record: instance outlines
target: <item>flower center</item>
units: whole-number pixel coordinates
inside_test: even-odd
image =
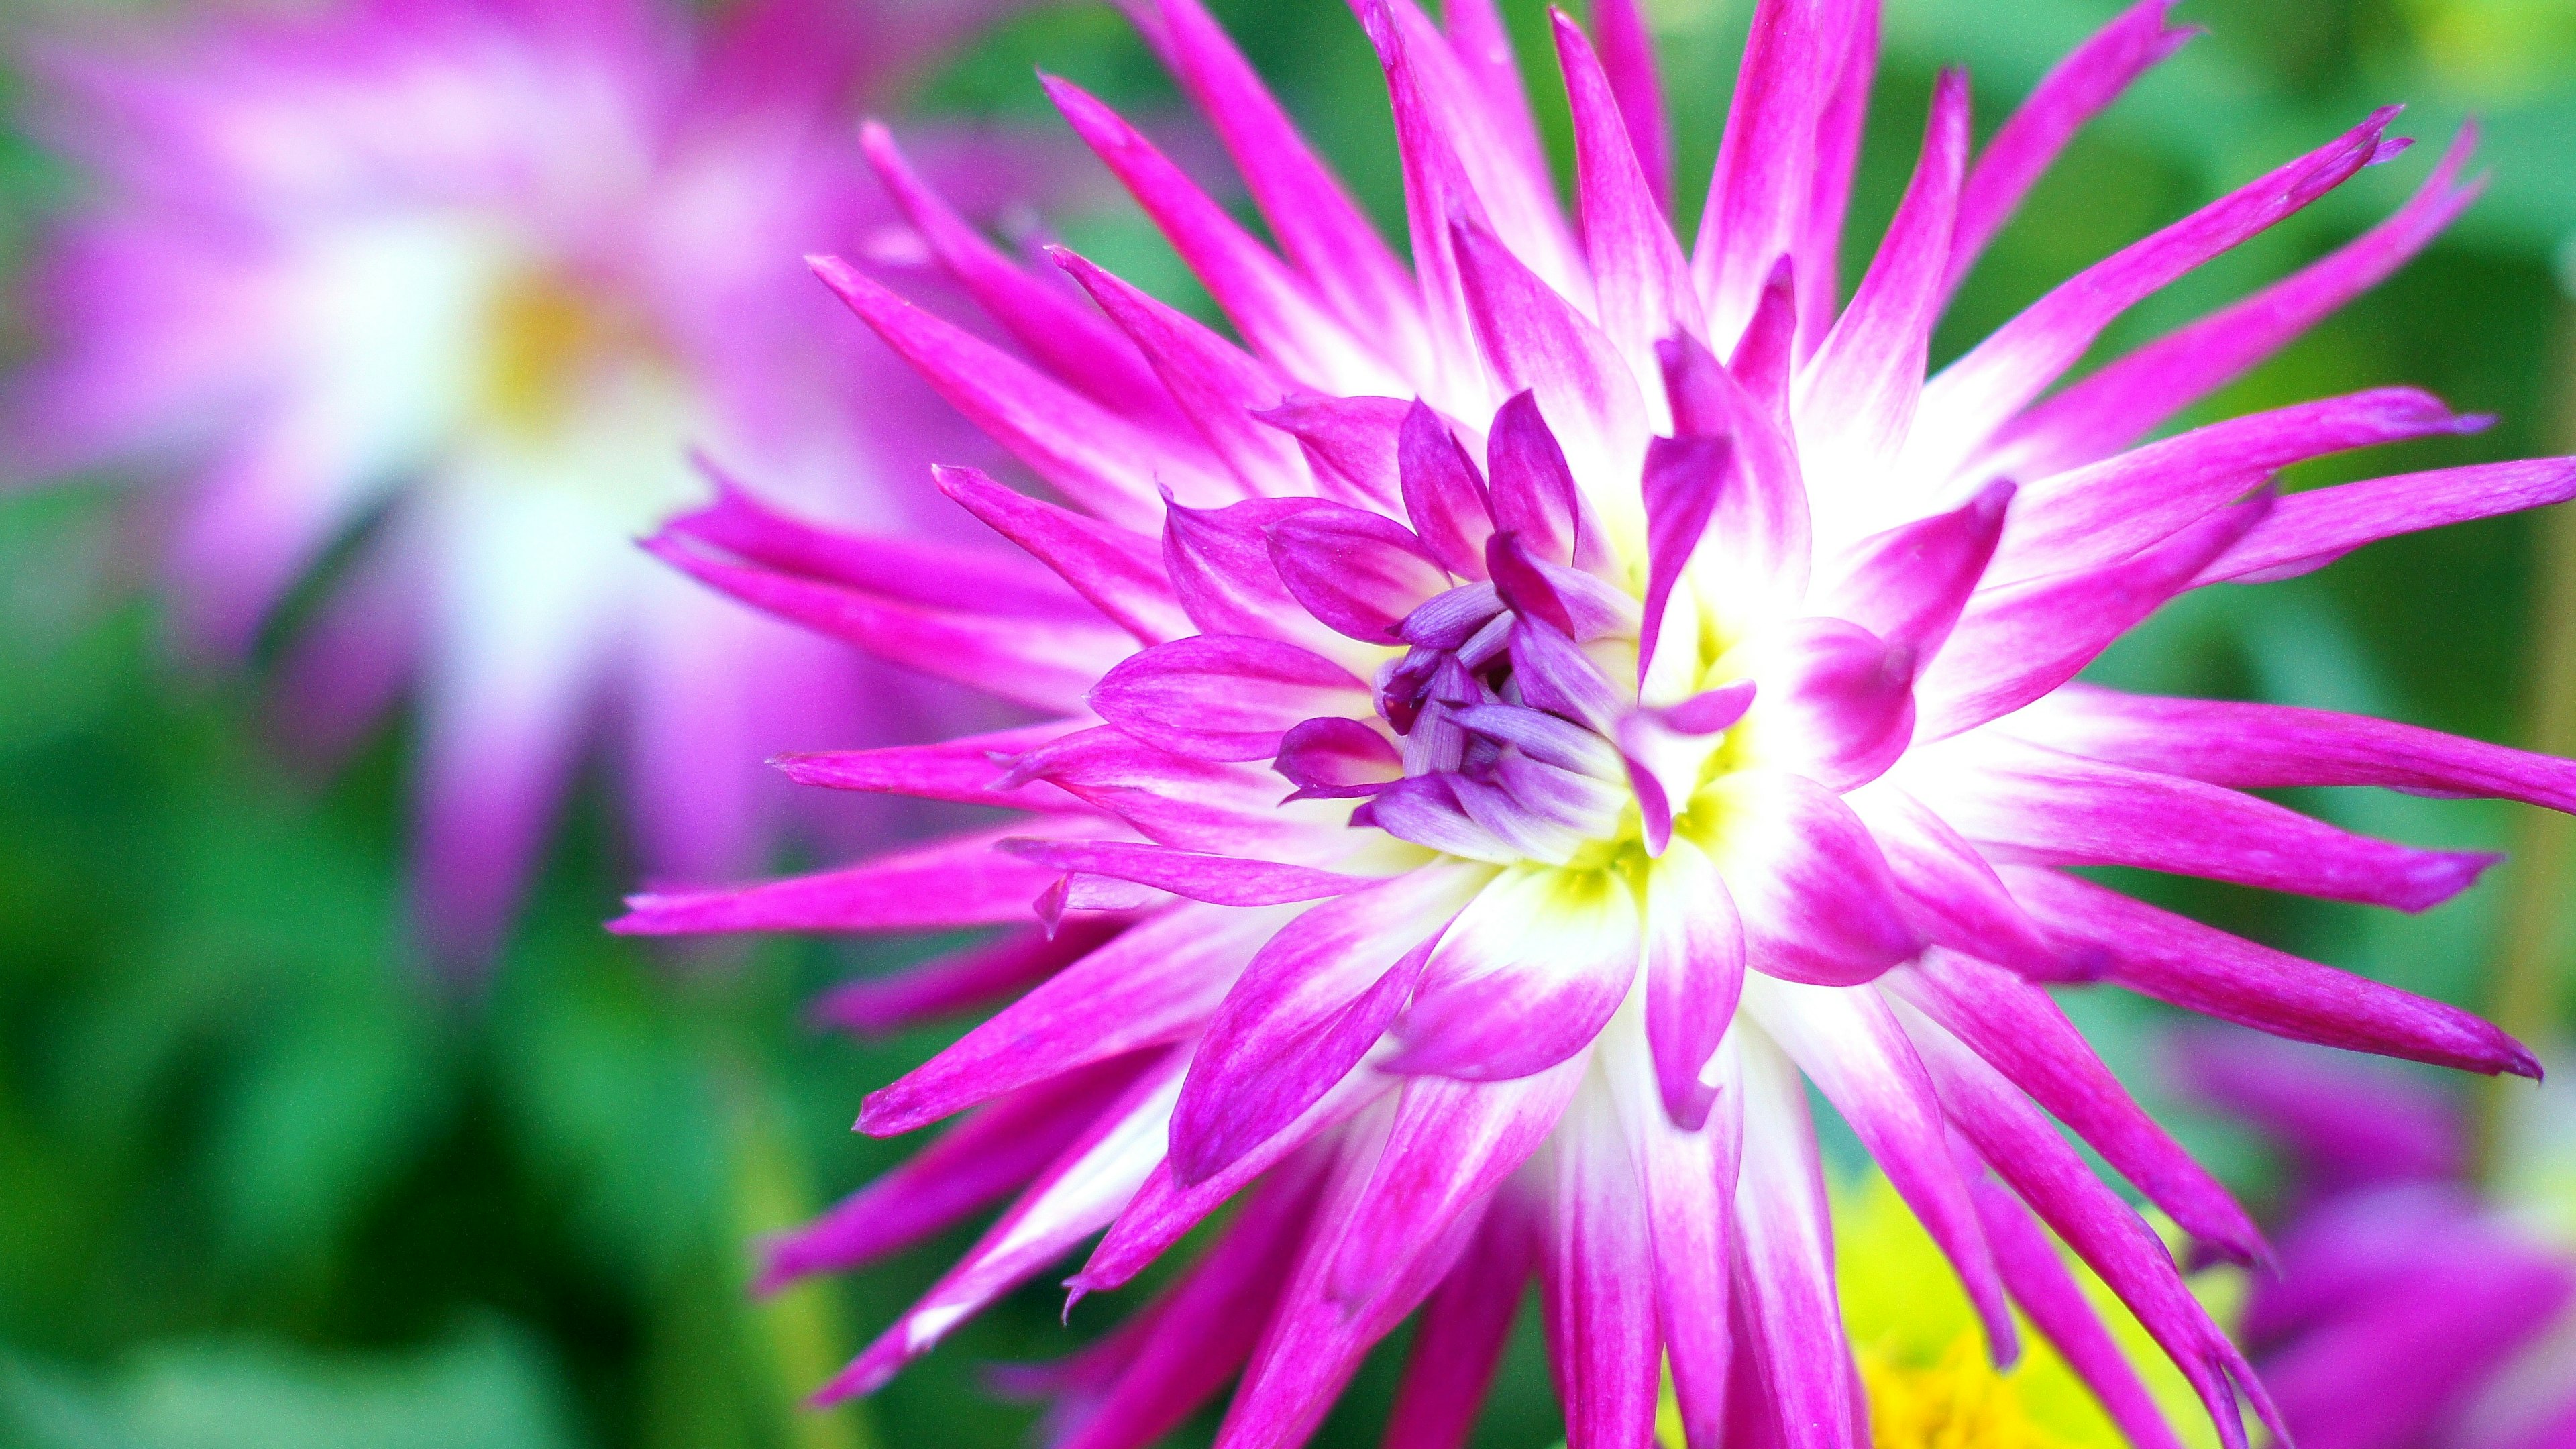
[[[649,322],[632,307],[599,288],[551,268],[533,266],[507,278],[493,290],[485,317],[478,397],[483,413],[506,431],[538,440],[561,432],[599,388],[617,385],[617,374],[639,366],[658,372],[668,357]]]
[[[1903,1365],[1866,1348],[1857,1356],[1869,1405],[1873,1443],[1880,1449],[2072,1449],[2062,1439],[2040,1426],[2026,1410],[2012,1381],[1990,1364],[1976,1329],[1963,1332],[1935,1363],[1925,1366]]]

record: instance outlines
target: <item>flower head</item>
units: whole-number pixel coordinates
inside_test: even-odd
[[[2259,1277],[2242,1328],[2297,1442],[2337,1449],[2525,1449],[2566,1443],[2576,1424],[2576,1201],[2483,1194],[2466,1179],[2467,1137],[2453,1100],[2430,1084],[2381,1067],[2264,1040],[2212,1033],[2180,1042],[2185,1080],[2202,1099],[2261,1131],[2289,1153],[2292,1169],[2276,1274]],[[2564,1102],[2544,1102],[2528,1117],[2567,1132]],[[2529,1160],[2564,1164],[2564,1144],[2533,1142]]]
[[[223,654],[244,651],[317,568],[340,568],[282,665],[285,725],[307,749],[345,743],[414,679],[426,709],[421,896],[436,935],[470,955],[497,930],[592,720],[610,705],[621,715],[649,868],[670,879],[723,880],[750,866],[763,752],[863,726],[859,678],[839,650],[707,599],[632,552],[632,535],[706,489],[686,453],[697,445],[818,515],[854,523],[936,525],[881,482],[969,436],[817,295],[794,256],[817,245],[856,246],[888,223],[882,199],[830,129],[846,90],[892,82],[933,37],[924,9],[752,0],[703,29],[660,0],[346,0],[297,17],[238,15],[63,47],[45,57],[56,100],[44,120],[98,179],[96,196],[61,226],[30,297],[54,348],[12,386],[1,428],[13,472],[36,477],[111,462],[163,464],[189,475],[167,515],[167,565],[184,634]],[[1005,189],[1035,169],[990,144],[960,176]]]
[[[2150,0],[2085,47],[1971,161],[1965,81],[1942,79],[1913,187],[1848,303],[1833,289],[1839,221],[1875,48],[1875,8],[1845,0],[1764,0],[1695,247],[1669,229],[1654,69],[1632,4],[1598,6],[1598,39],[1555,17],[1578,154],[1574,218],[1561,211],[1493,9],[1456,0],[1442,29],[1405,0],[1358,5],[1387,74],[1406,186],[1411,265],[1374,234],[1195,0],[1129,6],[1231,153],[1279,248],[1257,241],[1116,114],[1061,80],[1055,101],[1207,284],[1242,347],[1073,253],[1053,255],[1093,308],[1017,269],[930,195],[881,133],[869,147],[926,244],[1021,350],[982,341],[830,259],[823,279],[1063,503],[947,468],[939,486],[1034,561],[964,607],[943,577],[859,578],[775,535],[674,524],[656,547],[702,580],[929,674],[980,684],[1044,715],[1027,728],[942,745],[788,760],[801,780],[1014,807],[1022,822],[834,873],[723,894],[639,896],[627,931],[956,927],[1044,919],[997,944],[834,997],[826,1013],[860,1027],[1026,993],[867,1103],[864,1130],[897,1134],[976,1109],[917,1159],[774,1250],[777,1278],[860,1262],[1017,1190],[1000,1222],[826,1392],[870,1391],[966,1316],[1106,1228],[1072,1289],[1116,1289],[1227,1202],[1239,1205],[1198,1263],[1099,1347],[1019,1383],[1056,1392],[1059,1443],[1144,1444],[1242,1371],[1221,1444],[1298,1443],[1375,1341],[1420,1311],[1390,1443],[1449,1446],[1464,1432],[1526,1283],[1537,1279],[1574,1446],[1643,1443],[1668,1362],[1688,1442],[1850,1444],[1859,1420],[1806,1086],[1836,1106],[1953,1265],[1998,1363],[2014,1357],[2017,1303],[2138,1444],[2172,1439],[2050,1244],[2052,1230],[2120,1295],[2239,1446],[2238,1395],[2271,1413],[2251,1370],[2184,1287],[2163,1244],[2056,1132],[2054,1115],[2211,1251],[2259,1256],[2252,1222],[2127,1096],[2041,984],[2102,981],[2282,1033],[2488,1072],[2533,1070],[2523,1049],[2471,1016],[2174,917],[2060,869],[2120,863],[2416,911],[2465,888],[2489,860],[2348,835],[2241,791],[2327,781],[2576,804],[2576,766],[2375,721],[2269,707],[2132,697],[2069,682],[2111,641],[2186,588],[2299,573],[2385,534],[2576,494],[2569,461],[2449,470],[2274,499],[2265,480],[2297,458],[2477,425],[2416,391],[2365,392],[2131,445],[2416,249],[2466,201],[2457,149],[2395,219],[2291,280],[2039,400],[2128,305],[2396,152],[2385,113],[2085,272],[1927,383],[1927,338],[1950,290],[2079,121],[2182,39]]]

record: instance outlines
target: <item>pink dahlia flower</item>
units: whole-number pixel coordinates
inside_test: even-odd
[[[2183,38],[2148,0],[2070,58],[1972,161],[1965,81],[1941,80],[1917,176],[1863,281],[1838,303],[1833,262],[1878,24],[1863,0],[1762,0],[1696,246],[1669,229],[1655,72],[1632,4],[1600,4],[1597,36],[1554,22],[1578,148],[1575,217],[1561,211],[1493,9],[1452,0],[1444,30],[1405,0],[1358,6],[1385,67],[1406,182],[1412,265],[1372,231],[1196,0],[1134,0],[1144,31],[1228,148],[1279,247],[1258,241],[1132,127],[1072,85],[1048,82],[1063,112],[1198,272],[1242,346],[1067,251],[1053,259],[1097,307],[1017,268],[945,208],[878,133],[869,149],[927,245],[1020,351],[957,328],[834,260],[824,280],[1062,501],[948,468],[941,489],[1028,553],[1020,571],[971,582],[815,548],[798,528],[671,526],[655,547],[698,579],[904,665],[994,691],[1040,717],[999,735],[786,761],[798,780],[1012,808],[1012,823],[844,870],[732,892],[638,897],[624,931],[870,930],[1036,924],[826,1004],[862,1028],[1022,994],[868,1103],[861,1128],[890,1135],[970,1112],[929,1150],[774,1249],[774,1278],[856,1264],[1012,1195],[991,1231],[824,1392],[871,1391],[964,1319],[1105,1229],[1072,1288],[1113,1290],[1232,1202],[1197,1261],[1098,1347],[1021,1380],[1056,1395],[1055,1440],[1092,1449],[1149,1442],[1240,1373],[1221,1444],[1298,1443],[1373,1343],[1420,1309],[1391,1444],[1457,1444],[1533,1275],[1576,1449],[1645,1443],[1668,1364],[1690,1444],[1845,1446],[1861,1435],[1806,1086],[1831,1100],[1954,1263],[2001,1360],[2013,1355],[2018,1304],[2142,1445],[2174,1442],[2049,1242],[2052,1231],[2125,1299],[2240,1446],[2239,1396],[2271,1406],[2151,1230],[2056,1131],[2062,1122],[2211,1250],[2259,1256],[2249,1219],[2126,1095],[2041,984],[2102,981],[2273,1032],[2485,1072],[2536,1070],[2524,1049],[2472,1016],[2176,917],[2062,869],[2116,863],[2418,911],[2458,893],[2491,861],[2345,834],[2244,791],[2329,782],[2576,805],[2576,765],[2391,724],[2296,709],[2129,696],[2070,682],[2106,645],[2184,589],[2297,574],[2385,535],[2576,495],[2576,461],[2469,467],[2273,497],[2267,479],[2297,459],[2478,425],[2413,390],[2370,391],[2135,443],[2405,258],[2466,203],[2457,150],[2396,218],[2311,269],[2041,400],[2123,309],[2397,151],[2384,113],[2073,279],[1929,382],[1926,342],[1949,291],[2077,125]]]
[[[58,102],[41,118],[98,177],[97,196],[62,228],[30,299],[55,348],[13,386],[4,434],[20,476],[134,461],[184,470],[162,530],[183,633],[220,652],[245,650],[343,540],[360,538],[284,661],[284,717],[298,744],[320,753],[351,739],[412,679],[424,708],[420,904],[444,943],[472,955],[497,933],[591,722],[614,712],[647,868],[669,879],[726,880],[753,866],[764,752],[865,727],[859,677],[844,651],[706,596],[635,553],[632,537],[706,488],[685,454],[698,445],[820,516],[868,526],[903,526],[922,510],[886,482],[961,444],[962,429],[874,342],[853,335],[794,259],[813,246],[853,247],[892,219],[838,133],[845,92],[890,87],[974,4],[922,7],[751,0],[710,30],[656,0],[348,0],[312,15],[230,18],[46,55]],[[960,144],[958,179],[992,192],[1034,169]]]
[[[2257,1275],[2241,1329],[2301,1449],[2568,1449],[2576,1440],[2576,1201],[2546,1198],[2485,1200],[2466,1178],[2468,1137],[2452,1100],[2426,1083],[2272,1042],[2213,1036],[2185,1040],[2181,1063],[2195,1094],[2268,1135],[2288,1151],[2292,1170],[2276,1273]],[[2576,1170],[2561,1142],[2557,1171]]]

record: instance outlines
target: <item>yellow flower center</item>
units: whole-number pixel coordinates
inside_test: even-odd
[[[542,437],[562,428],[587,393],[599,387],[604,373],[642,363],[649,369],[662,361],[662,353],[648,324],[629,309],[576,280],[545,269],[529,269],[494,290],[485,321],[481,403],[486,414],[507,429],[526,437]]]
[[[2068,1449],[2066,1442],[2043,1428],[2027,1412],[2011,1378],[1993,1369],[1976,1330],[1960,1335],[1937,1361],[1927,1366],[1908,1365],[1867,1349],[1859,1357],[1876,1449]]]

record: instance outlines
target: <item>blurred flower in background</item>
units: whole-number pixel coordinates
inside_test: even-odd
[[[2193,1094],[2274,1142],[2290,1159],[2273,1271],[2254,1273],[2240,1331],[2302,1449],[2562,1449],[2576,1442],[2576,1118],[2563,1077],[2538,1094],[2519,1094],[2496,1152],[2492,1191],[2474,1181],[2467,1121],[2456,1096],[2397,1070],[2250,1035],[2187,1034],[2175,1044],[2181,1078]]]
[[[1049,95],[1192,267],[1243,347],[1068,250],[1054,254],[1099,310],[1016,268],[873,135],[870,149],[929,249],[1022,351],[1004,352],[833,259],[817,270],[946,396],[1074,507],[947,468],[940,488],[1029,554],[1024,584],[956,605],[946,579],[817,555],[797,529],[675,520],[655,548],[701,580],[881,656],[1045,712],[1046,723],[933,745],[786,760],[808,783],[1029,811],[1019,824],[748,891],[639,895],[627,932],[887,931],[1045,922],[868,992],[875,1026],[1018,994],[989,1021],[867,1101],[861,1128],[893,1136],[966,1112],[947,1138],[774,1250],[773,1282],[866,1262],[1011,1196],[999,1221],[823,1393],[874,1393],[965,1321],[1100,1232],[1073,1296],[1120,1289],[1226,1203],[1240,1206],[1203,1253],[1106,1340],[1016,1386],[1054,1394],[1049,1440],[1094,1449],[1154,1440],[1243,1372],[1217,1437],[1227,1447],[1304,1443],[1376,1341],[1422,1307],[1388,1442],[1448,1447],[1471,1427],[1526,1283],[1536,1282],[1572,1444],[1640,1443],[1667,1363],[1689,1443],[1850,1444],[1859,1416],[1807,1083],[1833,1105],[1942,1248],[1976,1305],[1994,1364],[2013,1362],[2018,1304],[2133,1442],[2173,1437],[2058,1255],[2052,1231],[2108,1283],[2186,1378],[2222,1443],[2246,1443],[2240,1399],[2278,1428],[2260,1383],[2184,1285],[2164,1244],[2059,1135],[2052,1113],[2213,1253],[2258,1258],[2252,1223],[2135,1105],[2039,983],[2095,981],[2279,1034],[2485,1072],[2536,1073],[2527,1051],[2469,1013],[2249,942],[2058,868],[2120,866],[2417,913],[2461,894],[2494,859],[2341,832],[2249,792],[2334,784],[2576,807],[2576,764],[2350,714],[2120,693],[2069,681],[2165,602],[2204,586],[2296,579],[2383,539],[2560,502],[2576,492],[2576,459],[2405,472],[2275,499],[2276,474],[2336,454],[2485,430],[2422,392],[2388,387],[2258,412],[2142,442],[2408,262],[2475,196],[2464,135],[2395,215],[2326,257],[2054,390],[2124,313],[2404,151],[2387,110],[2081,271],[1926,381],[1933,331],[1952,294],[2086,120],[2188,39],[2160,0],[2130,6],[1975,149],[1963,74],[1937,79],[1920,162],[1847,306],[1835,270],[1878,50],[1874,3],[1758,5],[1695,247],[1669,224],[1672,153],[1652,49],[1633,5],[1551,17],[1574,131],[1576,226],[1562,212],[1503,19],[1489,4],[1359,6],[1393,104],[1413,265],[1386,247],[1197,0],[1127,6],[1226,147],[1278,247],[1257,240],[1113,109],[1053,78]],[[1956,1399],[1957,1370],[1861,1364],[1889,1398]]]
[[[835,650],[673,581],[632,549],[640,530],[708,491],[687,450],[757,473],[773,497],[813,516],[901,531],[938,530],[909,500],[926,457],[967,443],[881,349],[832,325],[799,255],[864,244],[885,213],[850,144],[850,101],[888,98],[943,42],[1003,5],[747,0],[702,25],[662,0],[351,0],[286,10],[180,13],[155,26],[71,26],[39,47],[43,129],[92,172],[93,196],[56,233],[27,288],[46,349],[9,391],[0,439],[19,478],[118,465],[175,475],[155,507],[186,641],[225,658],[282,634],[278,712],[294,746],[327,757],[352,743],[409,682],[420,695],[416,902],[434,942],[454,961],[479,959],[495,942],[592,727],[613,719],[616,763],[647,873],[703,883],[756,866],[768,798],[760,758],[901,710]],[[978,210],[1041,179],[1029,154],[960,134],[933,143],[941,171]]]

